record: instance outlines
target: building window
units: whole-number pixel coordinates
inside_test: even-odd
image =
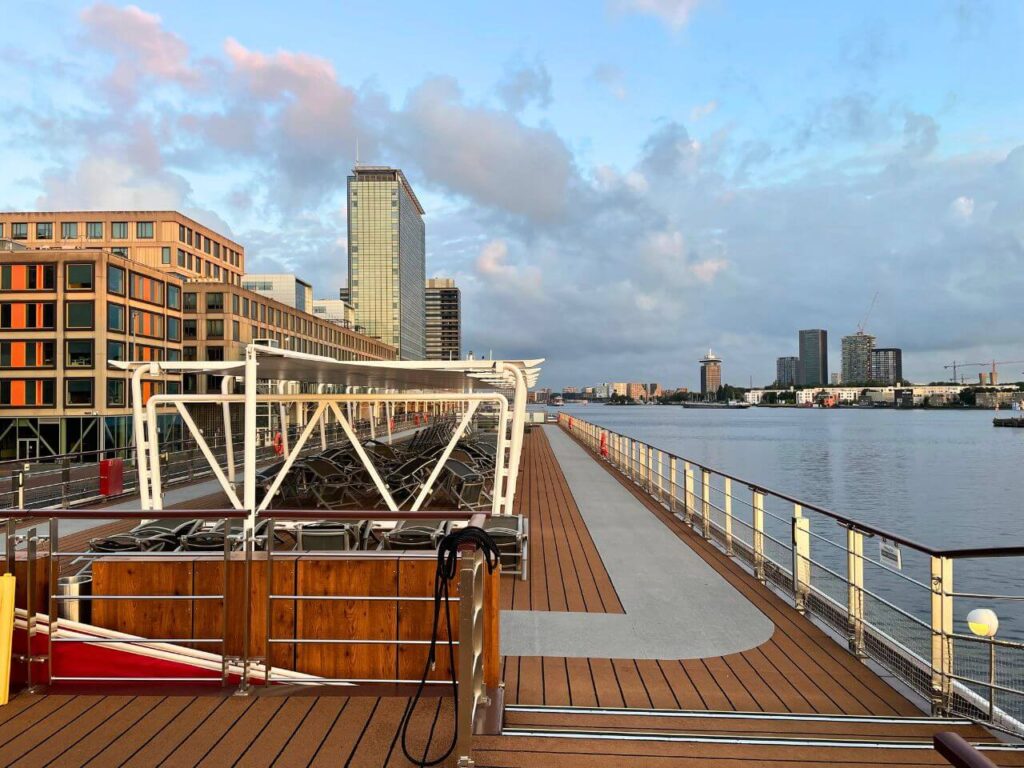
[[[122,296],[125,296],[125,269],[112,265],[108,265],[107,272],[107,292]]]
[[[206,339],[224,339],[224,323],[222,319],[207,319],[206,324]]]
[[[201,277],[203,272],[203,262],[201,258],[197,256],[195,260],[195,270]]]
[[[242,317],[249,317],[249,298],[242,298]]]
[[[240,323],[236,320],[232,320],[232,339],[235,341],[240,341]]]
[[[0,343],[0,368],[55,368],[55,341],[6,341]]]
[[[167,265],[171,264],[171,249],[168,245],[161,248],[161,263]]]
[[[92,291],[94,288],[94,265],[91,263],[70,263],[66,265],[66,289],[69,291]]]
[[[133,335],[156,339],[164,339],[164,328],[165,316],[147,311],[132,308],[129,312],[130,330]]]
[[[107,379],[107,401],[106,403],[108,407],[124,407],[126,404],[126,382],[122,379]]]
[[[206,307],[207,311],[223,311],[223,294],[218,292],[216,293],[206,293]]]
[[[66,387],[65,398],[65,404],[70,407],[90,407],[94,404],[93,394],[94,380],[91,378],[70,378],[65,380]]]
[[[206,358],[210,361],[224,361],[224,350],[223,346],[207,346],[206,351]]]
[[[107,362],[109,363],[113,361],[123,361],[126,359],[125,355],[126,347],[124,342],[116,341],[107,341]]]
[[[131,298],[160,306],[164,306],[164,282],[133,272],[131,275]]]
[[[74,339],[66,341],[66,351],[65,366],[68,368],[94,368],[94,344],[92,339]]]
[[[128,222],[112,222],[111,227],[111,239],[128,239]]]
[[[189,246],[193,245],[193,231],[191,228],[187,228],[186,233],[186,241]]]
[[[86,227],[86,235],[87,239],[103,239],[103,222],[87,222]]]
[[[186,263],[186,256],[185,252],[181,249],[177,249],[177,265],[180,267],[185,267]]]
[[[61,225],[61,239],[78,239],[78,222],[63,222]]]
[[[180,310],[181,308],[181,287],[167,283],[167,307],[171,309]]]
[[[240,310],[240,298],[237,294],[232,294],[232,313],[238,315]]]
[[[193,319],[187,318],[183,320],[183,334],[185,339],[192,340],[197,339],[197,320]]]
[[[208,237],[204,236],[203,239],[203,249],[205,253],[210,254],[211,252],[211,242]]]
[[[123,305],[112,303],[107,303],[107,326],[109,331],[125,333],[126,329],[126,319],[125,308]]]
[[[154,239],[154,222],[140,222],[142,221],[136,223],[136,237],[139,239]]]
[[[181,341],[181,320],[176,317],[168,316],[166,320],[167,340],[172,341]]]
[[[184,312],[197,312],[197,294],[193,292],[184,292]]]
[[[36,240],[53,240],[53,222],[36,222]]]
[[[116,255],[124,258],[128,258],[129,254],[129,249],[126,247],[112,247],[111,252]]]
[[[56,307],[54,302],[10,302],[0,304],[0,328],[15,330],[29,329],[34,330],[48,330],[55,329],[55,321]]]
[[[28,223],[11,223],[11,237],[15,240],[26,240],[28,237]]]
[[[186,228],[183,224],[179,224],[179,242],[186,242]]]
[[[52,291],[55,287],[55,264],[5,264],[0,266],[0,291]]]
[[[76,330],[94,330],[94,302],[90,301],[65,301],[65,328]]]
[[[197,348],[196,346],[185,346],[182,350],[183,361],[195,361],[198,359]]]
[[[166,360],[169,362],[177,362],[181,361],[181,351],[177,349],[170,349],[170,348],[166,350]]]
[[[7,407],[18,407],[29,406],[52,407],[56,405],[55,398],[55,379],[2,379],[0,383],[0,406]]]

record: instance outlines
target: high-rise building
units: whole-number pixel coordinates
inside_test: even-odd
[[[777,386],[785,387],[796,385],[799,381],[799,358],[794,356],[777,357],[776,368],[776,377],[775,382]]]
[[[627,388],[627,394],[630,399],[640,401],[646,399],[646,392],[647,392],[645,384],[640,382],[629,382]]]
[[[242,287],[273,299],[277,301],[305,312],[313,312],[312,286],[292,274],[253,274],[245,273],[242,278]]]
[[[647,383],[647,395],[648,399],[655,399],[662,396],[663,390],[660,384],[656,382]]]
[[[873,380],[872,367],[872,352],[874,348],[875,336],[859,331],[855,334],[842,337],[841,344],[842,355],[841,359],[842,381],[847,385],[863,384]]]
[[[839,386],[842,382],[842,378],[840,372],[832,372],[830,375],[830,384],[833,386]]]
[[[721,368],[722,360],[709,349],[708,354],[700,360],[701,369],[700,370],[701,392],[703,395],[716,393],[722,383],[721,374]]]
[[[348,292],[356,313],[356,322],[369,335],[399,348],[399,359],[420,360],[425,358],[425,242],[424,211],[401,169],[380,166],[356,166],[348,178]]]
[[[887,385],[894,385],[899,383],[903,380],[902,361],[902,350],[898,348],[875,348],[872,352],[872,380]]]
[[[426,281],[425,294],[426,328],[426,360],[453,360],[461,358],[461,305],[460,290],[453,279],[443,278],[431,278]]]
[[[798,384],[805,386],[824,386],[829,382],[828,362],[827,331],[822,329],[799,330],[799,375]]]

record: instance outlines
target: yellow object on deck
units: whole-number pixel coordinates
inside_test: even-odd
[[[9,694],[15,608],[15,577],[10,574],[0,575],[0,706],[8,704]]]

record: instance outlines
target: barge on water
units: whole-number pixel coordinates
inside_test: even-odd
[[[7,510],[5,569],[16,574],[13,699],[0,709],[0,765],[416,766],[456,745],[441,765],[580,768],[621,766],[942,765],[931,739],[955,732],[998,765],[1024,766],[1024,750],[997,734],[1024,737],[1024,644],[964,634],[964,605],[1017,598],[954,591],[953,563],[1024,556],[1024,547],[977,550],[933,549],[562,413],[558,422],[526,429],[526,395],[541,361],[347,364],[289,352],[249,350],[245,363],[145,363],[147,371],[192,369],[226,378],[222,394],[164,394],[136,403],[138,501],[100,509]],[[215,478],[172,490],[158,416],[167,407],[178,410]],[[222,415],[228,450],[213,448],[191,410],[212,405]],[[469,526],[487,529],[499,549],[499,570],[489,571],[484,538],[449,538]],[[879,588],[894,577],[915,584],[915,600],[905,602]],[[273,424],[272,455],[259,453],[261,413]],[[64,591],[68,575],[91,577],[91,591]],[[884,537],[892,558],[876,558],[868,542]],[[452,601],[436,615],[434,600],[446,583]],[[439,551],[452,568],[435,574]]]

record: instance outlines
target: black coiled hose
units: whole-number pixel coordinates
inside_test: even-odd
[[[434,609],[432,634],[428,655],[421,678],[414,696],[407,705],[401,723],[401,746],[404,755],[409,762],[422,768],[438,765],[448,758],[457,745],[459,714],[458,686],[449,601],[449,581],[458,574],[458,549],[465,544],[475,544],[484,554],[488,572],[492,573],[499,561],[499,551],[493,539],[484,529],[474,526],[468,526],[445,535],[439,544],[434,589]],[[439,623],[442,603],[444,607],[454,708],[455,726],[450,744],[442,754],[431,759],[427,757],[429,742],[425,745],[422,759],[411,756],[407,741],[408,729],[415,709],[420,699],[430,672],[435,662]]]

